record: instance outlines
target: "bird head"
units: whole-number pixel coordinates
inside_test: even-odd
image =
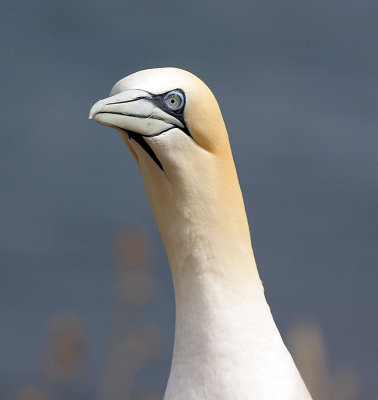
[[[249,233],[242,196],[232,155],[227,132],[217,101],[208,87],[198,78],[189,72],[175,68],[159,68],[141,71],[128,76],[115,84],[108,98],[99,101],[93,105],[89,117],[102,124],[115,128],[119,131],[137,161],[155,217],[164,242],[171,265],[176,265],[189,258],[197,257],[192,251],[194,242],[200,242],[209,249],[216,247],[215,243],[219,237],[223,250],[217,250],[217,254],[223,254],[227,250],[226,242],[229,246],[235,242],[238,247],[247,240],[245,248],[250,249]]]
[[[169,175],[173,170],[177,170],[185,164],[199,162],[204,153],[211,155],[219,155],[225,152],[230,153],[228,138],[221,113],[217,101],[208,87],[198,78],[189,72],[175,68],[158,68],[140,71],[124,78],[117,82],[112,89],[109,97],[95,103],[91,109],[89,118],[120,131],[126,143],[140,166],[147,165]]]

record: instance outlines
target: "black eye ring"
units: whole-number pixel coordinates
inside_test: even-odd
[[[184,97],[182,93],[176,90],[175,90],[168,92],[164,97],[164,99],[166,106],[170,109],[175,111],[181,109],[184,105]]]

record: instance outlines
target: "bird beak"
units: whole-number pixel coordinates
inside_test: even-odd
[[[137,133],[145,137],[151,137],[156,136],[169,130],[176,127],[183,128],[183,124],[173,116],[163,111],[154,103],[153,98],[149,93],[141,90],[126,90],[115,95],[99,101],[93,105],[90,111],[89,119],[93,119],[102,124],[130,132]]]

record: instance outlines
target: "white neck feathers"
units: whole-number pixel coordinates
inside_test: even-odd
[[[165,400],[213,400],[279,399],[302,400],[310,398],[289,353],[283,343],[267,305],[253,255],[245,209],[230,148],[220,154],[213,154],[199,148],[195,153],[186,150],[192,146],[198,146],[193,141],[173,149],[175,158],[170,160],[165,149],[159,150],[159,143],[165,143],[157,141],[154,146],[157,156],[162,158],[166,173],[152,167],[152,161],[141,152],[137,155],[144,158],[139,164],[152,207],[165,245],[173,277],[176,302],[176,327],[173,360]],[[180,164],[175,163],[179,156]]]

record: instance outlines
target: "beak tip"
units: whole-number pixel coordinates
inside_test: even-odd
[[[100,100],[91,107],[89,114],[89,118],[90,120],[95,119],[96,115],[100,112],[103,107],[104,106],[103,101]]]

